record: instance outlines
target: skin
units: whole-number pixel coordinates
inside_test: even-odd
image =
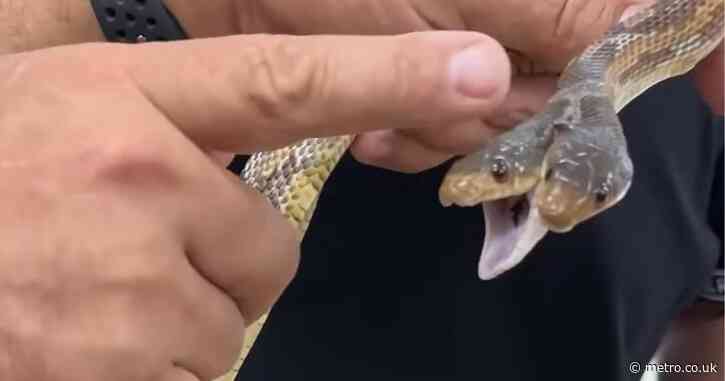
[[[262,35],[130,48],[87,45],[44,50],[52,46],[103,40],[86,2],[0,0],[0,84],[0,143],[0,172],[5,180],[0,187],[0,223],[3,227],[0,302],[5,313],[0,320],[0,378],[72,380],[208,380],[228,369],[239,351],[244,323],[253,320],[273,303],[296,271],[298,250],[292,229],[261,198],[225,175],[211,159],[220,151],[245,152],[281,146],[301,137],[323,134],[360,133],[352,152],[365,163],[407,172],[420,171],[478,147],[481,143],[539,110],[553,90],[555,72],[622,14],[629,3],[622,1],[507,1],[427,1],[317,0],[318,4],[256,0],[166,1],[194,38],[242,33],[339,34],[388,34],[437,29],[466,29],[489,34],[512,52],[508,62],[498,44],[481,34],[458,33],[439,39],[418,35],[356,39],[337,37],[297,39]],[[489,65],[460,88],[468,97],[434,91],[453,87],[448,62],[455,50],[480,42],[479,57],[462,66]],[[245,102],[250,94],[261,95],[271,115]],[[262,61],[269,77],[245,77]],[[705,78],[718,70],[704,70]]]
[[[475,77],[490,72],[492,65],[466,61],[471,52],[487,55],[507,76],[506,56],[498,44],[482,34],[467,32],[439,32],[390,37],[305,37],[247,36],[136,46],[90,44],[62,47],[0,57],[0,203],[0,247],[0,310],[0,380],[209,380],[231,368],[242,345],[245,323],[254,321],[271,306],[295,274],[298,261],[298,243],[292,227],[263,198],[216,165],[207,152],[218,150],[245,152],[281,147],[303,137],[365,132],[377,128],[411,128],[485,118],[503,101],[508,81],[482,82],[479,88],[461,87],[462,65]],[[401,59],[418,70],[393,70]]]
[[[579,51],[607,29],[634,1],[615,0],[577,1],[550,0],[538,2],[511,1],[502,6],[498,3],[473,0],[441,2],[434,0],[421,1],[315,0],[312,6],[310,2],[218,0],[199,3],[182,0],[171,0],[166,3],[195,38],[236,33],[345,34],[394,34],[437,29],[474,30],[491,36],[512,52],[513,69],[515,73],[507,100],[498,115],[479,121],[433,126],[415,131],[382,131],[361,135],[351,149],[356,158],[365,163],[405,172],[418,172],[437,165],[456,155],[472,152],[496,134],[533,114],[541,108],[554,89],[556,73]],[[45,1],[22,4],[17,1],[3,0],[23,9],[25,14],[37,14],[37,21],[32,27],[25,23],[12,27],[9,32],[15,35],[11,43],[15,51],[43,47],[54,44],[102,39],[89,10],[70,0],[62,1],[50,6],[59,8],[57,12],[50,12]],[[65,21],[56,19],[57,13],[68,15]],[[74,23],[67,20],[91,20],[85,23]],[[26,37],[29,28],[36,32]]]
[[[571,0],[521,1],[494,2],[485,0],[417,1],[316,0],[319,5],[310,7],[308,1],[299,9],[289,2],[274,0],[232,1],[234,30],[249,33],[277,32],[288,33],[396,33],[425,29],[465,29],[481,31],[495,37],[511,54],[514,75],[506,102],[502,105],[507,111],[481,122],[465,126],[448,126],[408,132],[384,131],[367,134],[357,140],[351,151],[362,162],[400,171],[414,172],[432,167],[455,155],[475,151],[465,143],[490,138],[488,133],[515,125],[542,108],[546,99],[553,94],[554,82],[551,73],[558,73],[569,60],[617,20],[632,14],[640,8],[650,5],[652,1]],[[702,320],[691,318],[702,312],[696,309],[674,322],[679,340],[695,343],[704,338],[709,342],[695,357],[722,359],[722,334],[723,318],[721,313],[704,325]],[[695,82],[704,99],[716,114],[723,115],[723,45],[694,69]],[[694,352],[671,351],[669,359],[673,361],[691,361]],[[722,312],[722,306],[710,306]],[[199,31],[205,29],[200,22]],[[482,126],[485,133],[479,136]],[[228,1],[216,0],[215,4]]]

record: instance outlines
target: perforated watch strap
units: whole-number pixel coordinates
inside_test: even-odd
[[[166,7],[161,0],[89,0],[103,32],[108,41],[133,43],[151,41],[167,41],[184,39],[188,38],[185,32],[177,20]]]

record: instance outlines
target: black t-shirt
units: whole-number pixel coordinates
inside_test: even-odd
[[[519,266],[493,281],[479,281],[476,271],[484,230],[480,208],[443,208],[437,202],[437,190],[447,166],[416,175],[406,175],[361,165],[346,157],[322,193],[317,213],[304,241],[299,274],[277,304],[238,378],[244,381],[309,380],[313,381],[428,380],[638,380],[640,375],[629,373],[629,362],[648,363],[672,318],[686,306],[696,301],[723,252],[723,133],[722,120],[713,119],[687,79],[665,81],[642,96],[621,112],[635,169],[634,183],[627,197],[618,205],[565,235],[549,234]]]

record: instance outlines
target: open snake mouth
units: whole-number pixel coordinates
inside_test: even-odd
[[[479,278],[483,280],[490,280],[509,270],[521,262],[524,258],[545,235],[548,231],[535,208],[531,208],[533,190],[525,194],[482,203],[486,229],[483,248],[480,256],[478,270]]]

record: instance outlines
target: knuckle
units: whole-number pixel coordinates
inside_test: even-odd
[[[250,46],[242,56],[243,64],[252,71],[246,78],[254,82],[249,86],[245,86],[242,92],[243,102],[249,102],[266,118],[274,120],[284,120],[290,123],[304,123],[306,117],[310,117],[305,112],[310,104],[325,96],[328,81],[329,65],[329,60],[316,53],[314,49],[309,49],[296,45],[296,39],[278,39],[262,46]]]
[[[172,160],[167,160],[168,153],[162,144],[155,144],[150,139],[144,142],[136,142],[131,139],[127,140],[120,140],[99,144],[86,150],[83,155],[79,157],[79,168],[85,168],[91,179],[101,183],[111,183],[117,185],[148,186],[163,186],[168,189],[172,189],[181,182]]]

